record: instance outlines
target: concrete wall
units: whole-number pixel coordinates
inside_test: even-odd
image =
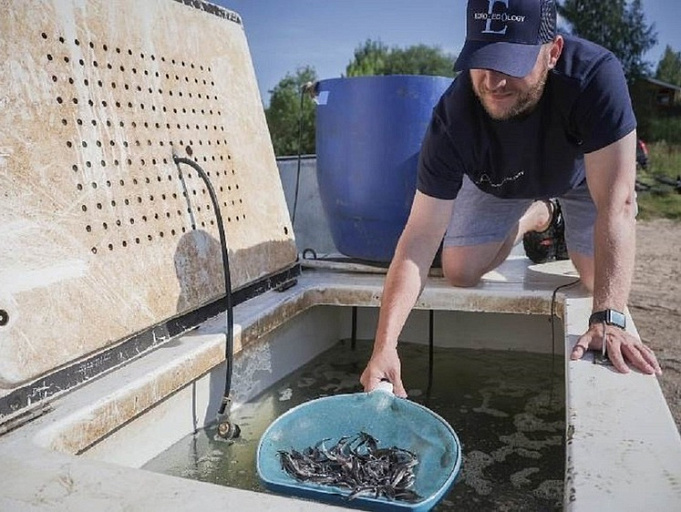
[[[276,158],[289,212],[292,218],[297,249],[301,253],[306,249],[312,249],[319,254],[338,252],[333,240],[320,198],[316,170],[316,155],[305,155],[300,158],[300,172],[298,172],[299,160],[296,156]],[[296,185],[298,190],[296,199]]]
[[[12,388],[119,341],[143,329],[223,296],[225,287],[215,213],[206,187],[194,169],[173,164],[173,152],[192,159],[206,170],[218,196],[229,247],[232,287],[238,288],[295,264],[296,248],[244,30],[238,14],[197,1],[11,0],[4,2],[0,19],[0,216],[0,388]]]

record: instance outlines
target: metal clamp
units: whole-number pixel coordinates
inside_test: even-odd
[[[609,358],[607,352],[607,340],[606,323],[604,319],[602,322],[603,332],[602,339],[603,337],[602,347],[600,353],[595,353],[593,363],[595,364],[606,366],[612,366],[612,363]]]

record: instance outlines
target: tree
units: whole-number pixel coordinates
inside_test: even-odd
[[[676,52],[667,44],[663,55],[657,66],[655,78],[676,85],[681,86],[681,52]]]
[[[625,74],[630,82],[643,76],[651,76],[651,65],[644,60],[645,53],[657,44],[657,35],[654,29],[654,25],[647,25],[643,11],[641,0],[610,0],[606,2],[587,0],[565,0],[557,5],[559,14],[571,24],[571,33],[606,47],[616,55],[622,64]]]
[[[304,85],[308,83],[314,83],[317,79],[316,71],[311,67],[307,66],[297,70],[295,75],[287,74],[275,87],[270,93],[270,104],[265,113],[275,153],[278,156],[304,154],[310,154],[315,152],[315,105],[303,92]]]
[[[390,48],[379,41],[368,40],[354,50],[354,59],[346,66],[346,76],[350,77],[374,75],[389,75],[402,74],[440,76],[454,76],[453,69],[454,57],[445,53],[438,47],[430,47],[426,45],[416,45],[403,49],[396,47]]]
[[[386,63],[389,58],[390,50],[388,47],[379,41],[367,40],[364,44],[356,48],[354,52],[354,59],[346,66],[346,77],[384,75],[386,75]]]
[[[453,77],[454,57],[448,54],[443,53],[441,49],[437,48],[429,47],[425,45],[416,45],[403,50],[395,49],[391,54],[387,74],[410,74]]]

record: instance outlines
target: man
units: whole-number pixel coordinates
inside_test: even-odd
[[[468,0],[466,42],[454,68],[461,72],[436,106],[421,149],[416,192],[408,222],[399,241],[386,278],[373,353],[360,381],[368,392],[384,378],[392,382],[397,396],[407,396],[401,380],[397,338],[426,280],[428,270],[441,241],[443,274],[453,286],[474,287],[485,273],[503,263],[514,245],[528,233],[552,230],[559,218],[558,198],[564,218],[567,250],[583,284],[593,293],[593,313],[588,330],[580,337],[570,357],[576,361],[589,349],[600,349],[605,341],[610,362],[622,373],[629,372],[629,365],[647,374],[662,373],[653,352],[625,328],[625,311],[633,273],[635,246],[635,166],[636,124],[622,67],[610,51],[583,40],[556,34],[556,9],[554,0]]]

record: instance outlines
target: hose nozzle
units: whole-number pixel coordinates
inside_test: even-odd
[[[224,396],[221,405],[217,418],[218,424],[217,428],[216,439],[230,441],[239,437],[241,432],[240,428],[237,424],[230,421],[231,397]]]
[[[240,437],[240,428],[237,424],[232,422],[227,419],[223,419],[218,425],[217,432],[217,436],[222,439],[229,441]]]
[[[306,94],[313,99],[317,97],[318,91],[318,82],[313,82],[309,81],[301,86],[301,93]]]

